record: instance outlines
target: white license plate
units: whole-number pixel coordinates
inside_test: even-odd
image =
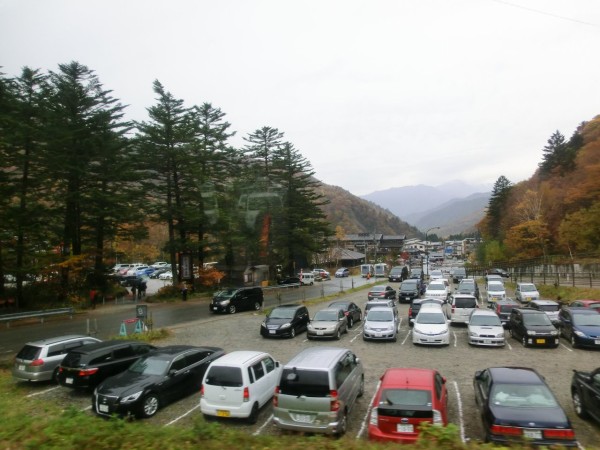
[[[23,371],[25,370],[25,365],[19,365],[18,368],[18,370]]]
[[[325,334],[324,333],[323,331],[317,331],[317,335],[321,336]]]
[[[600,345],[600,339],[598,339],[594,341],[595,345]]]
[[[100,404],[98,406],[98,410],[101,412],[107,413],[109,412],[109,408],[108,405]]]
[[[65,381],[66,384],[73,384],[73,378],[66,378]]]
[[[293,417],[295,421],[305,423],[312,423],[314,419],[313,416],[306,414],[294,414]]]
[[[488,339],[484,339],[483,342],[485,344],[491,344],[492,342],[492,341]]]
[[[542,437],[542,432],[539,430],[525,430],[523,431],[523,435],[525,438],[532,439],[541,439]]]
[[[212,307],[213,310],[217,310],[218,308],[215,306]]]
[[[414,432],[414,428],[412,424],[398,424],[397,427],[397,432],[402,433],[412,433]]]
[[[276,330],[269,330],[270,335],[271,334],[275,334],[276,332]]]

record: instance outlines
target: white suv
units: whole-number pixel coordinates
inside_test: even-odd
[[[212,362],[207,370],[202,383],[200,404],[201,412],[206,416],[213,416],[227,418],[245,418],[251,423],[256,423],[258,417],[259,409],[273,397],[281,372],[280,362],[276,361],[267,353],[256,351],[234,351]]]
[[[489,281],[487,285],[487,300],[489,304],[498,300],[504,300],[506,297],[506,293],[505,288],[503,283],[499,281]]]

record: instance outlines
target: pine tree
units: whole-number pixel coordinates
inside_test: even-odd
[[[496,181],[493,187],[492,193],[489,201],[486,213],[487,237],[492,239],[501,241],[503,212],[512,186],[512,184],[506,177],[502,175]]]

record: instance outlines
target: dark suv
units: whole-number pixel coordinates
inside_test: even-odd
[[[263,304],[263,290],[259,287],[245,287],[241,288],[226,288],[216,293],[213,298],[209,306],[210,311],[215,312],[226,312],[232,314],[241,310],[260,310]]]
[[[521,305],[515,301],[507,297],[506,299],[488,303],[488,308],[494,310],[499,317],[504,327],[508,327],[509,323],[510,315],[513,309],[521,307]]]
[[[400,303],[410,303],[414,299],[419,297],[421,293],[421,283],[420,279],[416,278],[417,279],[411,279],[405,280],[401,283],[398,294],[398,299]]]
[[[262,337],[287,337],[294,338],[297,332],[302,332],[306,330],[309,322],[309,315],[307,307],[299,304],[288,304],[274,307],[261,324],[260,333]]]
[[[511,312],[509,323],[509,331],[512,337],[521,341],[524,347],[531,346],[553,347],[555,348],[559,346],[559,334],[557,330],[550,320],[547,314],[542,311],[532,309],[520,308],[514,308]]]
[[[59,367],[58,382],[63,386],[73,388],[91,389],[110,376],[115,375],[127,369],[132,363],[152,350],[156,349],[156,347],[146,343],[135,341],[113,340],[86,345],[71,351],[65,356]]]

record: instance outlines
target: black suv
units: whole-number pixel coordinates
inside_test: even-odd
[[[209,305],[209,310],[213,312],[226,312],[232,314],[241,310],[260,310],[263,304],[264,297],[262,289],[259,287],[245,287],[241,288],[226,288],[217,292]]]
[[[260,333],[262,337],[287,337],[294,338],[297,332],[305,331],[309,322],[309,314],[306,306],[295,304],[289,304],[274,307],[261,324]]]
[[[514,308],[511,312],[509,323],[509,331],[512,337],[521,341],[524,347],[531,346],[553,347],[555,348],[559,346],[559,335],[558,331],[545,312],[532,309],[518,308]]]
[[[114,340],[85,345],[69,352],[64,358],[59,367],[58,381],[63,387],[91,389],[110,376],[115,375],[125,370],[138,359],[157,347],[145,343],[136,341]]]
[[[421,280],[417,278],[413,279],[404,280],[401,284],[399,289],[398,296],[399,303],[410,303],[414,299],[419,297],[421,293]]]

